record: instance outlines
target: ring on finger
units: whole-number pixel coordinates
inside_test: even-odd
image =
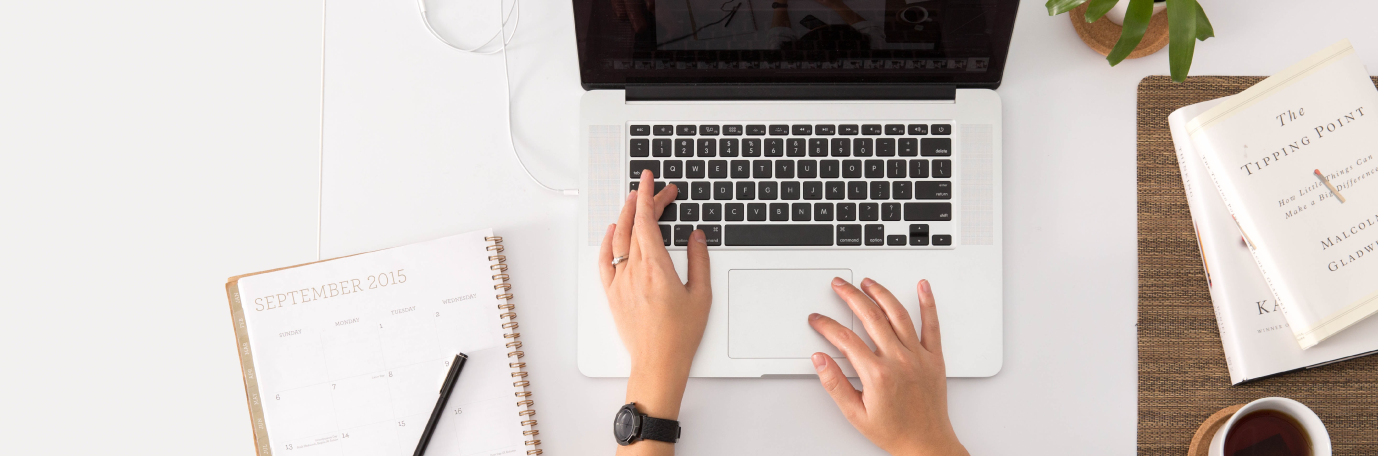
[[[615,266],[627,260],[629,256],[625,255],[621,255],[614,258],[611,262],[612,265]]]

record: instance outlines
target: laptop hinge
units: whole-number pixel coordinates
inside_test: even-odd
[[[644,84],[626,84],[626,101],[706,101],[729,100],[941,100],[949,101],[955,100],[956,85],[918,84]]]

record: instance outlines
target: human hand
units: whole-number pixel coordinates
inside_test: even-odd
[[[655,417],[673,419],[677,416],[689,369],[706,326],[711,300],[708,254],[704,232],[696,230],[691,234],[688,246],[688,282],[681,282],[663,242],[657,222],[666,205],[675,199],[678,189],[670,183],[658,194],[638,191],[630,194],[616,224],[610,226],[603,240],[599,258],[600,274],[618,332],[631,358],[632,374],[628,384],[628,402],[637,402],[640,411]],[[652,174],[648,171],[642,173],[639,189],[654,189]],[[611,264],[614,258],[625,255],[626,259],[615,266]]]
[[[922,330],[920,338],[908,313],[891,292],[869,278],[862,281],[860,290],[840,278],[835,278],[832,284],[834,291],[846,301],[877,347],[873,352],[854,332],[828,317],[817,314],[810,315],[808,323],[844,354],[856,370],[863,386],[862,392],[855,389],[832,358],[824,353],[815,353],[812,358],[821,382],[851,424],[876,445],[893,455],[953,456],[969,454],[957,439],[948,416],[945,369],[935,301],[928,281],[922,280],[918,285]]]

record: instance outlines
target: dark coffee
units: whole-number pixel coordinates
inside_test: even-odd
[[[1311,443],[1300,423],[1290,415],[1274,410],[1259,410],[1248,414],[1238,419],[1225,437],[1224,454],[1230,456],[1312,456]]]

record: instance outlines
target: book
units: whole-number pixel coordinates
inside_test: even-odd
[[[1186,122],[1186,133],[1203,162],[1207,173],[1237,224],[1296,341],[1304,349],[1310,348],[1378,311],[1378,203],[1378,161],[1371,145],[1378,144],[1378,92],[1347,39],[1335,44],[1225,100]],[[1342,202],[1315,173],[1319,172],[1332,181],[1349,202]]]
[[[541,455],[527,373],[501,238],[482,230],[399,247],[233,277],[226,284],[258,455],[411,455],[439,397],[441,385],[456,352],[469,356],[428,447],[427,455]]]
[[[1378,349],[1378,318],[1362,321],[1349,330],[1309,350],[1303,350],[1296,342],[1283,315],[1222,199],[1207,175],[1203,163],[1186,134],[1186,121],[1221,103],[1223,98],[1181,108],[1170,115],[1168,121],[1176,151],[1185,193],[1205,272],[1226,362],[1232,385],[1375,353]]]

